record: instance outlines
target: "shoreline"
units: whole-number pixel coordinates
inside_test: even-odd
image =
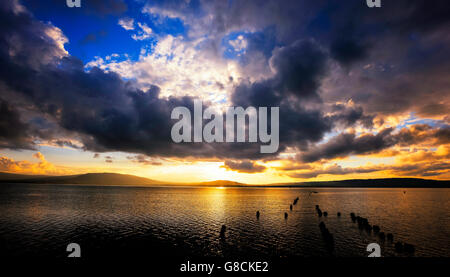
[[[385,185],[357,185],[353,186],[345,185],[227,185],[223,186],[217,185],[200,185],[178,184],[174,185],[170,184],[146,185],[137,185],[115,184],[108,185],[94,184],[49,183],[41,182],[24,182],[4,181],[0,181],[0,187],[3,185],[11,185],[15,184],[26,185],[46,185],[63,186],[86,187],[109,187],[132,188],[216,188],[220,189],[233,188],[256,188],[260,189],[269,188],[306,188],[316,189],[329,188],[344,188],[342,189],[361,188],[368,189],[373,188],[377,188],[381,189],[385,188],[412,189],[418,189],[422,188],[437,189],[450,188],[450,184],[446,183],[441,185],[419,185],[415,186],[411,185],[391,185],[393,186]]]

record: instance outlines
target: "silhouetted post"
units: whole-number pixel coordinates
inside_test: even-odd
[[[292,203],[290,206],[290,209],[292,212],[293,208]]]
[[[407,253],[411,254],[415,252],[415,247],[413,245],[406,243],[404,243],[403,248],[403,250]]]
[[[380,227],[376,225],[374,225],[373,228],[374,233],[378,233],[380,231]]]
[[[400,253],[403,252],[403,244],[401,242],[397,242],[396,244],[395,242],[395,251]]]
[[[321,231],[322,235],[324,239],[328,250],[331,251],[334,249],[334,240],[333,236],[326,227],[327,226],[323,223],[325,222],[320,222],[319,227]]]
[[[337,216],[340,217],[341,215],[341,213],[339,212],[337,212]]]
[[[258,220],[260,216],[260,212],[258,210],[256,213],[256,217]]]
[[[387,239],[389,242],[393,242],[393,234],[392,233],[388,233],[387,235]]]
[[[285,212],[284,214],[284,218],[287,219],[288,217],[288,213]]]
[[[225,238],[226,226],[224,225],[222,225],[220,233],[220,238],[224,239]]]
[[[367,225],[369,225],[369,223],[367,219],[359,216],[358,217],[357,215],[356,220],[358,224],[358,228],[362,229],[366,228]]]
[[[325,224],[323,223],[325,222],[320,222],[319,225],[320,230],[323,232],[326,228]]]

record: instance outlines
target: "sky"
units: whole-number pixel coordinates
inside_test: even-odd
[[[450,180],[450,5],[444,0],[429,1],[383,0],[381,8],[369,8],[365,0],[331,1],[185,0],[152,1],[138,0],[81,0],[81,8],[68,8],[65,1],[2,0],[0,6],[0,171],[14,173],[56,175],[108,172],[131,174],[169,182],[191,182],[226,180],[255,184],[282,182],[403,177]],[[192,111],[195,99],[202,100],[204,106],[220,110],[230,107],[279,107],[280,145],[276,153],[259,153],[260,143],[174,143],[171,138],[172,119],[171,110],[182,105]]]

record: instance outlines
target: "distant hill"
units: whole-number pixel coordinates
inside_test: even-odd
[[[348,187],[377,188],[375,187],[382,188],[431,188],[450,188],[450,180],[434,180],[415,178],[382,178],[378,179],[357,179],[334,181],[319,181],[313,182],[291,183],[273,185],[276,186],[301,187]]]
[[[195,183],[169,183],[131,175],[112,173],[91,173],[78,175],[56,176],[34,175],[29,175],[6,173],[0,172],[0,183],[32,183],[55,184],[101,185],[134,186],[153,186],[157,185],[190,186],[221,187],[351,187],[374,188],[450,188],[450,180],[433,180],[414,178],[395,178],[373,179],[360,179],[336,181],[308,182],[274,184],[252,185],[225,180]]]
[[[0,182],[28,183],[60,184],[71,184],[94,185],[111,185],[134,186],[145,186],[158,184],[162,184],[162,182],[146,178],[123,174],[111,173],[90,173],[78,175],[56,176],[35,176],[4,173],[0,173]]]
[[[283,183],[264,184],[258,185],[252,185],[236,182],[224,180],[220,180],[208,182],[196,183],[191,185],[222,187],[341,187],[382,188],[415,188],[413,187],[422,188],[450,188],[450,180],[432,180],[416,178],[383,178],[381,179],[357,179],[337,181],[325,181],[305,182]]]
[[[225,187],[233,187],[248,186],[252,186],[247,184],[232,181],[224,180],[217,180],[215,181],[203,182],[199,183],[195,183],[195,185],[204,186]]]
[[[34,175],[18,174],[10,173],[0,172],[0,181],[7,180],[18,180],[23,179],[36,178],[47,177],[49,176],[43,175]]]

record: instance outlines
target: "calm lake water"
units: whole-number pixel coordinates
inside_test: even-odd
[[[450,257],[450,189],[317,188],[146,188],[20,184],[1,184],[0,189],[0,236],[1,256],[33,256],[66,257],[66,245],[74,241],[81,245],[83,257],[94,257],[98,255],[126,256],[148,251],[158,255],[173,256],[191,255],[211,257],[254,257],[331,256],[344,257],[367,256],[366,247],[370,242],[380,243],[382,256],[405,256],[396,253],[391,243],[380,241],[376,235],[358,229],[357,224],[351,221],[349,214],[353,212],[368,219],[370,224],[380,225],[382,232],[394,234],[394,240],[413,244],[416,249],[414,256]],[[334,252],[328,251],[318,225],[322,220],[335,238]],[[328,217],[318,218],[315,205],[328,212]],[[220,239],[219,235],[222,224],[227,226],[226,239]],[[299,196],[298,204],[289,212],[289,205]],[[258,209],[261,215],[258,221],[255,215]],[[286,211],[289,218],[283,218]],[[342,216],[338,217],[336,212],[341,212]]]

